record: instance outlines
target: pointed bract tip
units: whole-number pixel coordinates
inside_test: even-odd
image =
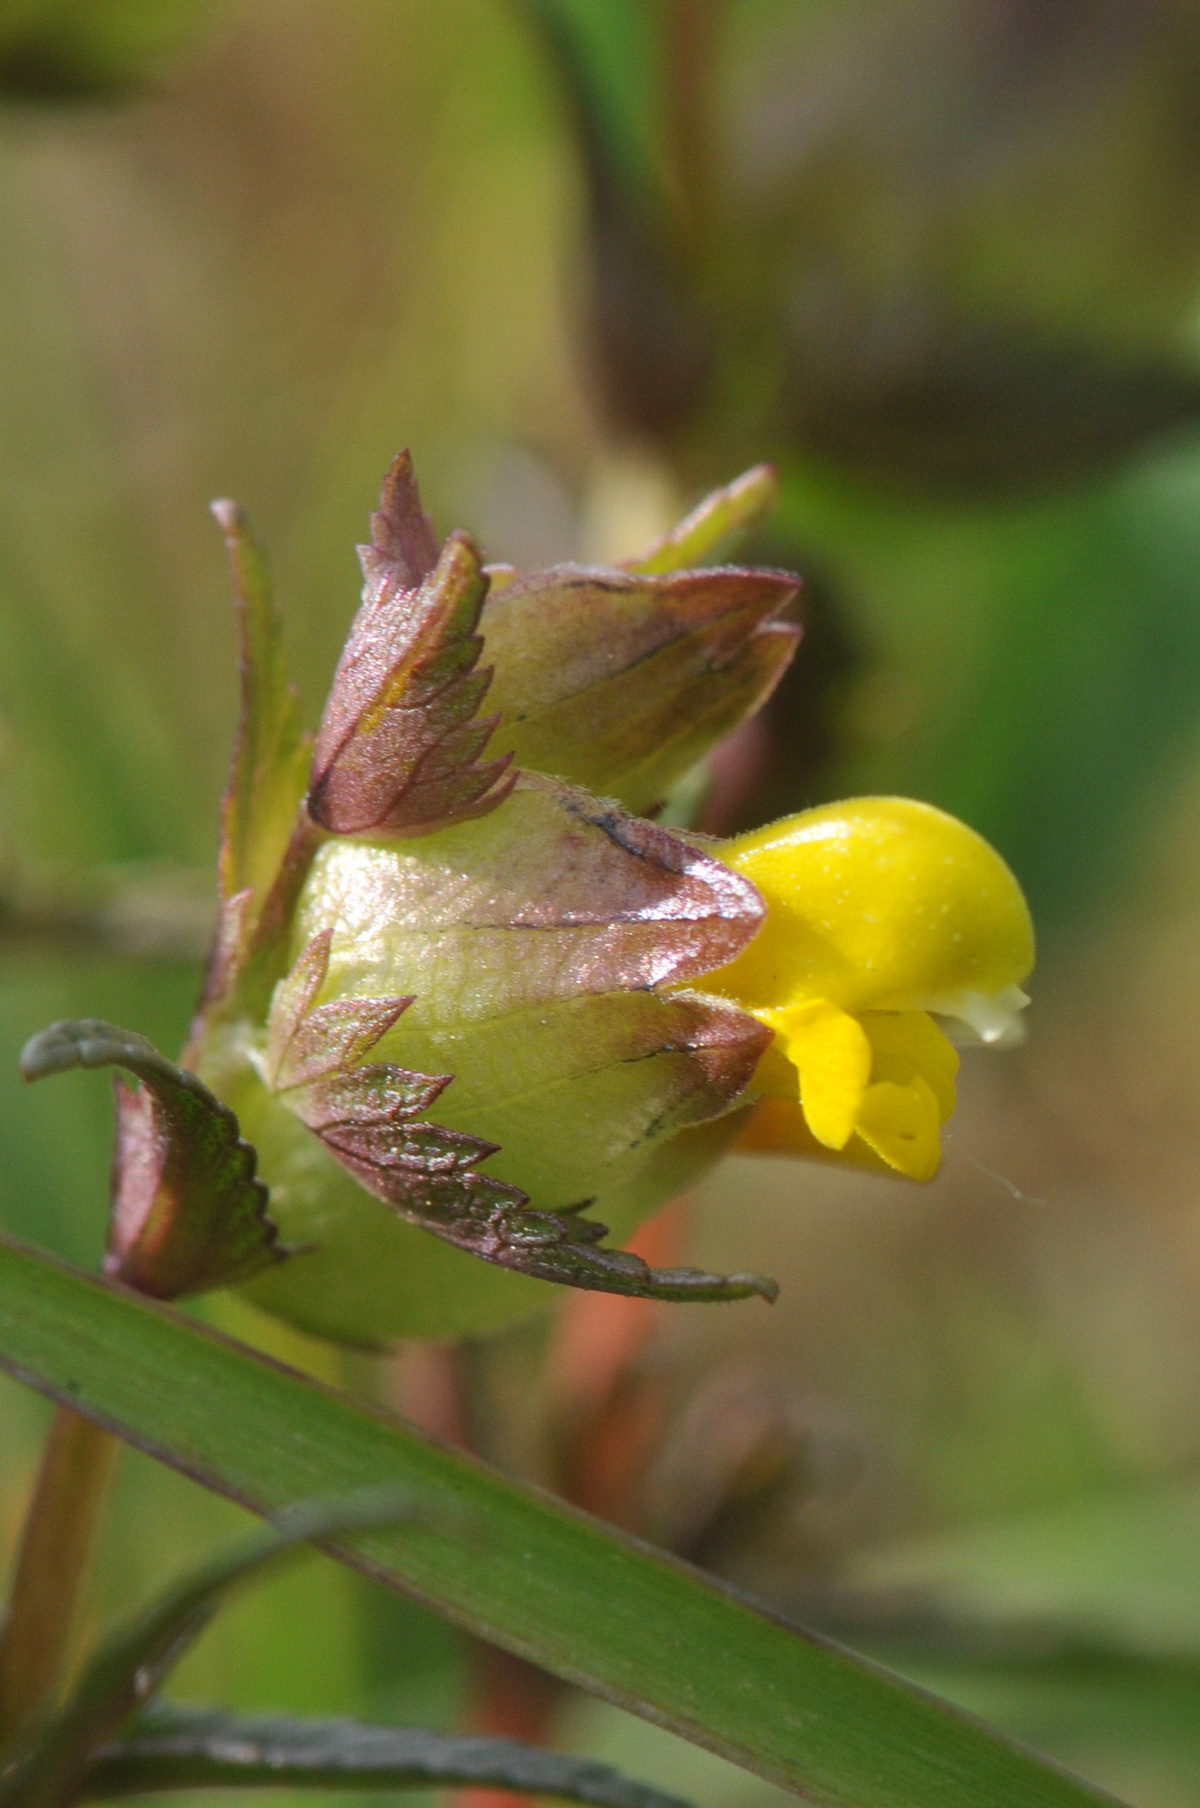
[[[476,670],[482,642],[476,630],[487,587],[479,552],[469,533],[450,533],[438,555],[427,519],[420,512],[414,484],[393,493],[388,480],[384,485],[383,511],[372,518],[374,545],[360,550],[366,579],[362,602],[335,675],[315,745],[307,807],[314,821],[334,835],[377,830],[420,835],[496,809],[512,789],[508,758],[480,761],[496,717],[477,719],[491,670]]]
[[[734,480],[729,487],[731,492],[740,494],[752,491],[764,496],[770,493],[777,495],[779,486],[779,477],[777,464],[769,461],[765,461],[750,468]]]
[[[228,537],[235,535],[245,526],[245,517],[241,506],[234,500],[227,498],[218,498],[209,503],[209,509],[224,533]]]
[[[752,525],[768,516],[778,504],[780,488],[778,469],[774,463],[765,462],[752,467],[738,476],[727,486],[724,493],[732,519],[741,527]]]
[[[397,567],[397,574],[406,587],[417,588],[436,567],[439,554],[438,542],[430,519],[422,510],[410,452],[404,448],[394,459],[382,483],[379,510],[371,515],[372,549]]]

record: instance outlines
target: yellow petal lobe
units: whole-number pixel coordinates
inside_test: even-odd
[[[937,1102],[940,1121],[944,1122],[952,1115],[956,1101],[955,1079],[959,1064],[958,1052],[926,1012],[898,1012],[894,1013],[866,1013],[861,1020],[873,1052],[871,1075],[873,1081],[889,1081],[905,1087],[919,1077],[929,1086]]]
[[[928,1180],[935,1174],[940,1162],[939,1128],[941,1119],[938,1102],[932,1089],[924,1079],[918,1077],[905,1086],[888,1080],[870,1085],[864,1094],[856,1128],[859,1136],[891,1167],[913,1180]]]
[[[799,1096],[808,1125],[819,1143],[836,1150],[844,1148],[853,1133],[863,1096],[871,1075],[873,1048],[861,1024],[846,1012],[822,999],[759,1014],[775,1031],[787,1059],[799,1075]]]

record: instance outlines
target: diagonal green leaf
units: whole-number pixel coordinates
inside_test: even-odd
[[[604,178],[630,198],[637,196],[648,206],[663,181],[658,126],[661,26],[658,11],[635,0],[612,0],[604,8],[588,4],[588,0],[520,0],[516,10],[543,47],[559,82],[584,154]]]
[[[527,1746],[507,1739],[444,1735],[419,1729],[370,1726],[343,1719],[303,1719],[280,1716],[244,1717],[219,1710],[161,1705],[142,1718],[131,1735],[103,1750],[83,1781],[80,1799],[91,1800],[181,1788],[270,1786],[411,1789],[454,1786],[482,1786],[557,1797],[602,1808],[688,1808],[679,1798],[628,1778],[606,1764]]]
[[[837,1808],[1075,1808],[1110,1799],[886,1672],[770,1616],[679,1563],[178,1315],[6,1239],[0,1239],[0,1366],[53,1399],[64,1401],[197,1481],[263,1514],[299,1499],[383,1484],[409,1488],[422,1504],[423,1519],[401,1533],[378,1531],[328,1545],[332,1554],[493,1642],[778,1784]],[[475,1536],[461,1535],[465,1511]]]
[[[411,1495],[394,1488],[374,1488],[340,1499],[307,1502],[276,1515],[272,1534],[259,1533],[194,1570],[113,1632],[89,1660],[64,1705],[49,1717],[0,1780],[0,1808],[70,1808],[88,1763],[138,1706],[158,1689],[177,1660],[207,1625],[227,1595],[309,1542],[369,1526],[405,1523],[415,1515]]]
[[[76,1068],[123,1067],[143,1081],[137,1093],[118,1083],[116,1137],[107,1272],[156,1297],[175,1298],[244,1280],[285,1257],[267,1209],[267,1188],[255,1177],[256,1153],[240,1136],[237,1118],[195,1075],[169,1061],[145,1037],[93,1018],[53,1024],[26,1043],[20,1062],[22,1077],[29,1082]]]
[[[258,909],[281,866],[307,781],[309,744],[300,731],[298,694],[287,682],[283,660],[281,622],[273,597],[264,558],[237,503],[222,499],[211,506],[224,536],[234,579],[239,622],[241,699],[237,742],[222,811],[222,842],[219,869],[222,899],[227,900],[248,889]]]

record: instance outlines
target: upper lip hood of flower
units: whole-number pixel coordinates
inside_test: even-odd
[[[866,796],[809,810],[736,839],[722,848],[722,857],[769,895],[772,907],[768,924],[727,979],[749,1000],[768,1002],[781,987],[806,997],[823,996],[847,1009],[922,1010],[977,1018],[981,1035],[991,1020],[973,1001],[990,1000],[1001,1017],[1034,963],[1033,929],[1026,902],[1011,872],[986,841],[960,821],[931,805],[904,798]]]
[[[953,1107],[956,1056],[931,1017],[946,1017],[988,1043],[1015,1039],[1026,997],[1019,985],[1034,964],[1033,929],[1023,895],[1009,869],[984,839],[944,811],[909,799],[867,797],[813,809],[740,838],[722,848],[722,858],[755,883],[768,905],[765,927],[743,953],[704,983],[759,1017],[777,1036],[757,1081],[768,1094],[795,1104],[805,1123],[788,1126],[777,1106],[771,1108],[780,1146],[802,1148],[805,1135],[828,1149],[843,1150],[857,1137],[889,1165],[914,1178],[927,1178],[938,1165],[938,1127]]]

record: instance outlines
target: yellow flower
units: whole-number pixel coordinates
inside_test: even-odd
[[[986,841],[958,820],[929,805],[899,798],[861,798],[804,812],[730,842],[720,850],[723,860],[755,885],[768,906],[767,920],[753,942],[732,962],[704,978],[705,989],[734,1000],[776,1033],[753,1082],[763,1098],[742,1141],[745,1149],[810,1154],[834,1152],[917,1179],[930,1179],[940,1162],[940,1127],[954,1109],[957,1054],[935,1018],[947,1020],[987,1043],[1015,1040],[1026,997],[1019,987],[1034,963],[1033,930],[1025,900],[1012,873]]]

